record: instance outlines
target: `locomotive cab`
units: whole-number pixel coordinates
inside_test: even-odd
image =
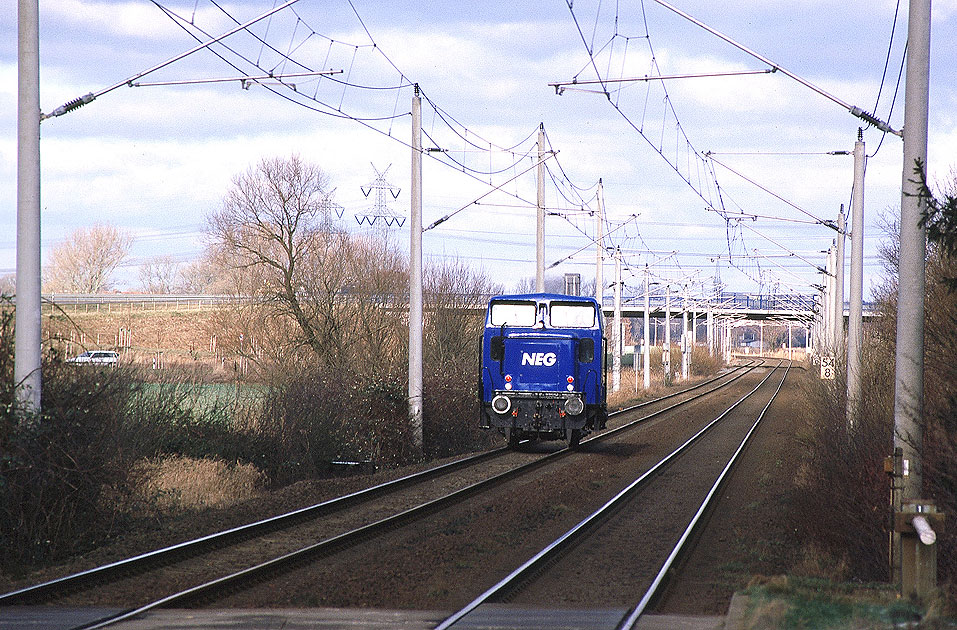
[[[577,447],[581,439],[592,431],[604,428],[607,415],[605,400],[605,357],[601,310],[594,299],[543,293],[499,296],[490,300],[481,347],[481,379],[479,384],[481,403],[481,427],[498,429],[514,449],[522,439],[551,440],[567,440],[572,447]]]

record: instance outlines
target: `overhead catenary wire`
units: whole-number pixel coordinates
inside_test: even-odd
[[[269,50],[294,64],[299,68],[310,70],[310,65],[291,58],[291,52],[299,49],[303,43],[291,40],[285,51],[268,43],[266,39],[257,35],[248,30],[249,25],[266,17],[274,12],[260,16],[254,20],[242,22],[233,18],[223,6],[211,0],[212,4],[229,17],[237,25],[222,36],[212,37],[195,23],[195,11],[191,20],[184,19],[154,0],[154,4],[195,39],[199,42],[197,46],[167,62],[135,76],[140,77],[195,52],[208,49],[231,67],[242,71],[238,65],[226,58],[222,52],[211,48],[212,43],[218,43],[223,51],[231,54],[249,65],[262,69],[263,51]],[[317,98],[309,99],[317,105],[306,104],[301,93],[291,95],[266,84],[260,83],[263,87],[285,99],[322,114],[352,120],[381,133],[380,129],[370,123],[382,121],[390,121],[409,114],[405,112],[396,113],[394,107],[392,116],[359,116],[343,111],[341,98],[338,106],[324,102]],[[513,153],[513,162],[503,167],[484,169],[469,168],[465,162],[449,158],[447,155],[428,155],[432,158],[444,163],[451,163],[480,181],[483,176],[489,177],[506,172],[530,155],[531,149],[520,153]],[[261,43],[259,57],[252,58],[242,54],[232,46],[224,43],[222,39],[245,30]],[[429,102],[433,105],[433,109],[446,126],[462,139],[476,147],[480,146],[475,140],[478,136],[463,125],[457,126],[457,122],[436,104]],[[351,74],[347,79],[333,81],[345,88],[384,90],[402,90],[410,85],[404,74],[399,72],[402,79],[398,85],[388,86],[361,85],[352,81]],[[259,82],[266,80],[281,80],[282,77],[268,73],[263,75],[243,77],[250,81]],[[368,30],[363,22],[363,28],[372,42],[371,48],[380,53],[383,58],[389,59],[377,46]],[[500,189],[514,177],[503,183],[498,185],[491,181],[485,182],[492,187],[491,193]],[[288,2],[276,8],[276,12],[290,6],[293,2]],[[298,16],[293,38],[303,20]],[[126,80],[114,86],[129,85],[136,81]],[[512,147],[504,149],[505,154],[522,143],[522,141]],[[317,33],[308,26],[309,38]],[[351,46],[352,52],[358,51],[363,46]],[[531,205],[531,202],[515,195],[518,199]],[[494,143],[487,143],[486,147],[495,148]],[[490,153],[489,148],[482,147],[483,152]],[[281,63],[271,67],[276,68],[285,66]],[[397,67],[389,60],[390,65],[398,71]],[[289,85],[281,84],[280,87],[294,87]],[[330,49],[335,41],[330,39]],[[307,73],[295,73],[301,77]],[[102,94],[109,90],[102,90],[97,94]],[[356,16],[361,22],[361,18],[356,11]]]
[[[410,144],[368,123],[384,121],[391,121],[398,117],[408,116],[408,112],[379,117],[361,117],[346,113],[341,106],[335,106],[325,103],[314,97],[310,99],[320,107],[316,107],[302,102],[300,93],[292,97],[265,84],[264,87],[278,95],[299,105],[326,115],[353,120],[410,148]],[[487,146],[514,157],[512,163],[496,169],[480,169],[468,167],[464,162],[452,158],[446,150],[435,153],[430,152],[426,155],[434,160],[452,167],[487,185],[494,186],[494,183],[483,178],[506,172],[530,154],[531,150],[516,154],[512,149],[520,145],[522,141],[511,148],[498,146],[490,141]],[[430,99],[423,89],[420,93],[449,130],[460,137],[465,139],[475,148],[488,155],[490,149],[483,147],[473,140],[469,140],[467,136],[481,138],[463,125],[459,124]],[[391,89],[400,90],[412,86],[409,78],[402,73],[375,42],[368,29],[362,24],[372,43],[369,47],[388,61],[389,65],[398,71],[402,80],[397,86],[361,86],[348,81],[335,80],[341,85],[363,89]],[[183,20],[167,9],[161,7],[167,15],[181,23]],[[255,65],[254,61],[244,57],[236,51],[225,47],[248,63]],[[356,50],[362,46],[349,44],[350,48]],[[274,47],[270,48],[278,54],[285,54]],[[298,66],[309,68],[307,64],[296,62]],[[456,124],[464,131],[456,131]],[[529,202],[519,196],[518,200]],[[226,12],[225,8],[220,6],[220,10]],[[233,21],[239,23],[236,19],[230,16]],[[440,144],[433,139],[433,144]]]
[[[664,0],[653,0],[653,1],[728,43],[749,55],[759,60],[808,88],[846,109],[853,115],[862,119],[879,129],[886,132],[901,136],[901,132],[892,128],[889,124],[879,119],[874,115],[856,106],[851,105],[807,80],[745,46],[739,43],[686,13],[678,9]]]
[[[548,269],[553,268],[565,261],[570,259],[576,255],[592,247],[596,244],[597,240],[593,239],[588,243],[571,254],[559,260],[554,262],[547,267]],[[632,218],[622,224],[617,228],[605,234],[604,237],[610,237],[615,232],[625,227],[629,221],[638,219],[634,215]]]
[[[753,232],[761,238],[770,242],[785,251],[791,253],[796,257],[806,263],[810,266],[820,271],[825,272],[818,264],[813,262],[791,250],[772,238],[764,234],[750,226],[741,222],[741,226]]]
[[[641,124],[636,123],[622,108],[620,103],[612,99],[603,77],[596,64],[594,47],[587,45],[572,2],[566,2],[573,20],[589,55],[589,64],[596,76],[608,101],[622,117],[639,135],[708,206],[713,205],[713,201],[705,194],[705,189],[700,184],[696,185],[692,178],[691,172],[684,173],[676,160],[672,160],[664,152],[663,142],[664,138],[664,123],[661,129],[661,138],[659,142],[652,141]],[[692,153],[698,163],[704,160],[685,134],[675,111],[666,87],[663,82],[661,86],[664,96],[665,107],[663,114],[667,119],[669,112],[674,121],[675,130],[679,137],[684,137],[684,145],[689,152],[688,160]],[[657,63],[653,47],[648,34],[647,22],[645,22],[645,34],[644,38],[649,49],[651,65],[657,71]],[[611,39],[619,37],[616,18],[616,27],[615,32]],[[642,3],[642,14],[644,17],[644,8]],[[646,96],[646,106],[648,101]]]
[[[649,86],[645,100],[645,110],[641,111],[639,103],[640,122],[632,118],[623,108],[619,98],[621,90],[612,91],[611,86],[617,82],[616,77],[602,75],[596,58],[599,51],[609,54],[615,40],[622,37],[619,28],[619,4],[614,4],[614,32],[604,44],[597,43],[594,35],[590,44],[582,37],[583,30],[572,1],[567,4],[589,57],[588,62],[570,83],[551,84],[558,90],[565,86],[584,82],[580,75],[586,68],[590,68],[598,79],[595,84],[600,85],[605,96],[626,121],[671,167],[705,203],[705,208],[716,212],[728,221],[744,218],[765,219],[799,224],[811,222],[785,217],[774,217],[766,214],[750,213],[742,208],[738,215],[730,213],[724,205],[725,198],[714,172],[715,168],[707,166],[712,160],[705,161],[706,154],[699,154],[685,135],[685,145],[681,143],[683,133],[682,126],[676,116],[659,120],[655,129],[658,135],[650,136],[645,121],[649,100],[651,80],[646,82]],[[846,103],[826,92],[816,89],[829,99],[843,106],[853,114],[882,129],[886,133],[895,131],[887,125],[883,125],[872,115]],[[653,70],[646,76],[650,79],[665,73],[658,72],[648,24],[648,14],[642,2],[640,15],[644,23],[644,37],[647,41]],[[665,152],[666,127],[670,124],[678,141],[676,145],[688,147],[686,152],[674,151],[675,145],[671,146],[670,156]],[[789,202],[780,195],[767,191],[806,215],[816,224],[838,229],[834,222],[817,217]],[[818,88],[750,50],[745,51],[767,63],[774,70],[782,70],[792,78],[812,88]],[[732,264],[735,258],[745,259],[749,257],[746,247],[740,254],[735,253],[732,243],[730,224],[728,222],[728,244],[729,260]],[[662,84],[663,102],[668,110],[674,113],[674,106],[670,96]],[[736,46],[740,45],[719,33],[713,32]],[[688,167],[678,161],[676,157],[687,159]],[[675,9],[666,3],[655,1],[669,9]],[[696,169],[699,177],[696,181],[691,178]],[[599,6],[596,15],[596,23],[603,7]],[[743,239],[739,227],[736,239]],[[683,17],[691,17],[678,11],[674,11]],[[700,177],[701,173],[707,173],[707,177]],[[623,80],[630,78],[622,74]],[[625,50],[629,49],[625,40]],[[700,24],[709,31],[714,31]],[[622,60],[622,68],[626,67]]]
[[[496,170],[491,169],[485,170],[473,169],[469,169],[461,162],[453,159],[452,162],[457,164],[461,170],[470,170],[474,174],[491,175],[504,172],[514,167],[515,164],[529,154],[526,151],[525,155],[519,155],[517,161]],[[434,105],[434,109],[449,129],[455,130],[456,126],[453,122],[450,122],[450,117],[437,106],[433,104]],[[480,146],[477,142],[471,139],[476,136],[473,132],[471,135],[467,131],[463,133],[456,132],[458,136],[473,146],[477,147]],[[574,199],[570,198],[565,192],[561,192],[565,189],[557,185],[558,184],[553,175],[553,182],[556,183],[556,188],[565,199],[566,203],[574,203]],[[336,81],[338,84],[352,87],[356,85],[350,79],[346,81]],[[384,88],[380,86],[359,86],[357,87],[372,89],[393,89],[388,86]],[[385,118],[372,118],[366,117],[365,120],[381,120]],[[559,169],[567,179],[567,177],[559,162]],[[297,63],[298,66],[303,67],[308,67],[308,64]],[[397,89],[404,87],[401,82],[398,86],[393,86]],[[567,209],[564,214],[564,218],[568,221]],[[278,52],[278,48],[270,46],[270,49]],[[349,115],[343,117],[356,119],[357,117]],[[341,111],[341,101],[340,106],[335,108],[337,111]],[[574,191],[576,187],[572,186],[569,190]],[[352,48],[353,51],[358,50],[358,46]],[[438,142],[433,143],[438,145]]]
[[[879,107],[881,97],[887,76],[887,72],[890,64],[900,10],[900,0],[895,3],[895,11],[888,43],[884,66],[881,76],[881,80],[875,100],[873,111],[877,112]],[[901,55],[901,62],[899,66],[897,78],[893,95],[888,110],[887,118],[889,121],[892,117],[904,72],[907,45],[905,41]],[[887,133],[883,132],[877,146],[874,151],[869,157],[875,156],[879,152]]]
[[[461,139],[464,144],[478,146],[482,143],[477,141],[477,134],[463,126],[459,126],[458,121],[445,115],[444,110],[434,103],[433,111],[437,113],[437,119],[441,121],[439,131],[434,137],[436,148],[443,148],[444,153],[427,156],[446,164],[461,171],[479,175],[476,180],[488,185],[493,185],[490,181],[494,179],[494,184],[498,184],[501,192],[508,194],[508,190],[502,190],[501,187],[515,181],[514,177],[502,184],[500,176],[508,172],[530,156],[531,151],[526,144],[514,145],[511,149],[521,146],[525,153],[521,151],[497,158],[493,166],[490,158],[484,168],[480,163],[480,159],[473,160],[471,155],[459,160],[458,157],[466,152],[450,151],[441,145],[449,135]],[[546,171],[554,188],[550,190],[560,199],[555,205],[554,216],[559,216],[587,236],[590,225],[582,218],[591,211],[589,205],[595,203],[584,194],[579,194],[579,190],[566,175],[561,163],[557,158],[546,165]],[[291,60],[297,57],[296,51],[306,51],[302,46],[303,38],[312,30],[306,23],[297,16],[297,21],[288,45],[262,46],[260,50],[273,51],[280,55],[281,61],[275,66],[270,66],[271,60],[265,59],[271,55],[264,54],[261,60],[253,55],[253,61],[261,61],[267,67],[288,67],[284,60]],[[381,132],[385,125],[378,124],[380,120],[392,122],[409,114],[394,106],[390,108],[391,116],[364,116],[349,107],[344,107],[341,101],[336,112],[334,99],[331,111],[319,111],[328,107],[317,105],[315,110],[325,115],[338,115],[338,117],[360,121],[367,126]],[[392,64],[395,69],[403,78],[391,85],[363,85],[363,78],[357,70],[350,81],[339,81],[338,85],[348,89],[379,90],[395,90],[395,102],[399,103],[403,95],[402,90],[407,88],[410,84],[405,84],[405,75],[396,67]],[[682,152],[677,161],[684,173],[689,173],[688,177],[701,191],[712,184],[711,180],[705,175],[696,179],[694,173],[696,165],[700,170],[700,164],[695,164],[696,152]],[[359,15],[354,4],[350,0],[349,5],[355,13],[372,44],[358,49],[360,55],[369,55],[373,50],[384,59],[389,60],[388,56],[381,53],[371,34]],[[678,136],[678,145],[686,145],[690,146],[690,142],[685,142],[681,138],[684,132],[676,129],[672,134],[673,127],[662,128],[661,136],[667,140],[657,142],[659,147],[670,142],[673,136]],[[631,43],[632,48],[637,48],[630,40],[635,38],[621,37],[615,43],[616,51],[621,52],[619,44],[623,44],[626,51]],[[262,39],[267,42],[276,37],[279,30],[274,24],[267,32],[269,37],[263,36]],[[290,94],[282,94],[283,98],[300,99],[292,101],[302,105],[299,101],[306,100]],[[645,235],[640,231],[635,235],[630,235],[629,238],[638,239],[643,239]],[[662,149],[663,153],[671,154],[672,146]],[[488,147],[482,149],[474,149],[485,154],[489,153]],[[592,37],[592,48],[594,49],[595,36],[593,32]],[[607,74],[608,70],[604,68],[604,64],[599,64],[603,69],[603,73]],[[283,92],[283,86],[278,86],[276,92]],[[522,195],[513,195],[517,200],[522,200]],[[705,192],[703,198],[709,197],[711,193]],[[311,99],[316,102],[323,100],[321,96],[317,99]],[[528,207],[533,207],[534,202],[530,202]],[[446,128],[452,130],[447,135]],[[385,132],[388,136],[392,137],[390,132]],[[510,147],[501,147],[507,151]],[[690,165],[690,169],[686,169],[686,164]],[[390,104],[393,96],[389,95]],[[350,113],[342,112],[343,108]],[[347,96],[346,105],[350,99]],[[670,100],[666,106],[670,107]],[[579,196],[586,198],[579,200]],[[291,7],[290,12],[295,13]],[[509,162],[503,167],[505,161]],[[567,185],[563,179],[567,179]]]
[[[72,101],[56,109],[48,115],[41,114],[41,120],[48,118],[62,115],[75,108],[88,103],[103,95],[126,85],[156,71],[174,63],[246,29],[250,26],[294,4],[300,0],[288,0],[285,3],[253,19],[246,22],[207,42],[202,43],[186,51],[114,85],[86,95]]]
[[[560,95],[564,90],[574,86],[599,84],[604,85],[610,83],[623,83],[657,81],[696,78],[712,78],[734,76],[745,76],[774,73],[775,69],[764,69],[760,70],[736,71],[701,73],[689,73],[670,75],[647,75],[640,77],[609,78],[597,80],[581,80],[575,79],[565,82],[555,82],[547,84],[555,89],[556,94]]]
[[[706,152],[704,155],[714,162],[741,178],[782,202],[814,220],[815,223],[828,227],[835,230],[840,230],[834,221],[821,219],[813,214],[780,195],[772,191],[758,182],[723,163],[715,158],[710,152]],[[768,217],[777,220],[787,220],[786,218]]]
[[[526,174],[554,155],[553,153],[548,153],[546,157],[542,160],[538,160],[531,166],[517,175],[505,181],[479,196],[478,198],[451,212],[442,217],[423,229],[424,232],[431,230],[472,205],[476,202],[493,193],[501,189],[513,180]]]

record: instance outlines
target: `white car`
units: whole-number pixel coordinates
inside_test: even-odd
[[[67,360],[68,363],[79,364],[85,364],[106,365],[115,366],[119,360],[119,354],[114,351],[109,351],[96,350],[92,351],[87,351],[82,353],[77,356]]]

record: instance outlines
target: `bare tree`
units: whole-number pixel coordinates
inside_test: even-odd
[[[150,258],[140,266],[139,275],[141,286],[145,292],[153,294],[168,294],[178,290],[181,284],[181,276],[178,264],[172,256],[166,255]]]
[[[546,275],[544,285],[545,292],[562,294],[564,291],[564,280],[562,276]],[[536,293],[536,281],[535,277],[527,277],[519,280],[516,284],[515,293],[519,294],[526,293]]]
[[[180,270],[180,275],[182,290],[188,293],[199,294],[238,294],[240,283],[236,270],[232,268],[227,257],[223,253],[220,247],[210,246],[200,258],[188,264]]]
[[[476,344],[484,325],[484,310],[490,296],[501,293],[502,287],[491,282],[484,274],[471,268],[461,261],[453,260],[439,266],[431,266],[426,270],[424,288],[427,310],[424,327],[425,351],[428,363],[439,365],[452,365],[464,362],[477,368],[474,364],[477,359]]]
[[[113,286],[112,275],[116,269],[127,257],[132,243],[131,235],[112,226],[106,225],[95,225],[89,228],[79,228],[68,239],[53,250],[46,274],[46,290],[51,291],[86,293],[97,293],[108,290]]]
[[[534,293],[536,289],[536,281],[535,277],[525,277],[520,279],[516,282],[514,292],[517,294]]]
[[[230,266],[247,271],[258,277],[257,297],[275,305],[279,311],[294,318],[300,328],[304,343],[317,350],[321,344],[319,338],[322,332],[308,312],[300,290],[305,281],[306,261],[316,259],[322,211],[329,196],[327,192],[328,178],[325,173],[294,156],[287,160],[265,159],[242,175],[235,177],[221,209],[210,217],[210,231],[215,243],[228,258]]]
[[[11,273],[0,276],[0,295],[6,296],[15,295],[16,279],[16,275]]]
[[[211,216],[209,229],[214,256],[232,270],[237,293],[257,299],[246,304],[245,326],[255,326],[258,332],[242,333],[246,357],[258,361],[267,356],[298,357],[298,348],[311,348],[322,365],[336,368],[346,366],[387,370],[386,361],[352,360],[359,353],[395,351],[396,330],[402,323],[392,301],[407,290],[407,274],[403,258],[395,248],[382,240],[354,238],[330,224],[328,213],[332,203],[326,174],[295,156],[285,160],[267,159],[234,180],[221,209]],[[266,354],[254,339],[264,340],[268,337],[281,343]],[[285,320],[295,324],[292,328],[284,325]],[[386,356],[393,361],[396,351]]]

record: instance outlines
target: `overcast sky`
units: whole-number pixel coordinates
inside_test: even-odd
[[[48,113],[69,100],[120,85],[81,108],[41,123],[43,259],[75,229],[97,223],[113,224],[134,234],[133,259],[119,275],[122,289],[138,289],[137,265],[158,254],[189,262],[202,251],[205,219],[220,203],[233,178],[264,158],[298,155],[328,172],[349,231],[386,231],[397,244],[407,248],[409,223],[389,229],[356,221],[372,214],[375,194],[363,195],[382,170],[397,196],[389,209],[400,217],[408,216],[412,83],[421,87],[426,148],[423,191],[424,224],[463,209],[424,236],[425,256],[434,263],[456,258],[482,269],[507,290],[534,274],[534,170],[536,132],[541,122],[554,155],[547,163],[546,264],[564,260],[549,275],[578,272],[585,283],[594,279],[594,219],[596,184],[602,178],[609,244],[623,248],[626,285],[638,288],[645,264],[668,282],[690,276],[709,283],[717,271],[730,290],[810,293],[835,232],[826,226],[850,200],[854,163],[849,155],[862,122],[832,101],[780,73],[606,83],[607,97],[592,80],[767,70],[768,66],[653,2],[564,1],[402,2],[303,0],[244,31],[133,82],[164,82],[334,70],[332,77],[298,77],[247,86],[234,82],[128,87],[125,81],[281,4],[268,0],[150,2],[146,0],[41,0],[41,109]],[[844,102],[873,112],[899,130],[903,115],[903,80],[898,87],[908,8],[903,2],[884,75],[897,5],[891,0],[726,2],[672,1],[679,8]],[[940,182],[957,163],[957,0],[935,0],[933,8],[929,157],[931,178]],[[16,166],[16,2],[0,6],[0,204],[0,272],[11,273],[15,266]],[[866,290],[880,278],[877,244],[900,202],[901,139],[866,127]],[[580,81],[559,95],[550,83]],[[477,205],[468,204],[500,185]]]

